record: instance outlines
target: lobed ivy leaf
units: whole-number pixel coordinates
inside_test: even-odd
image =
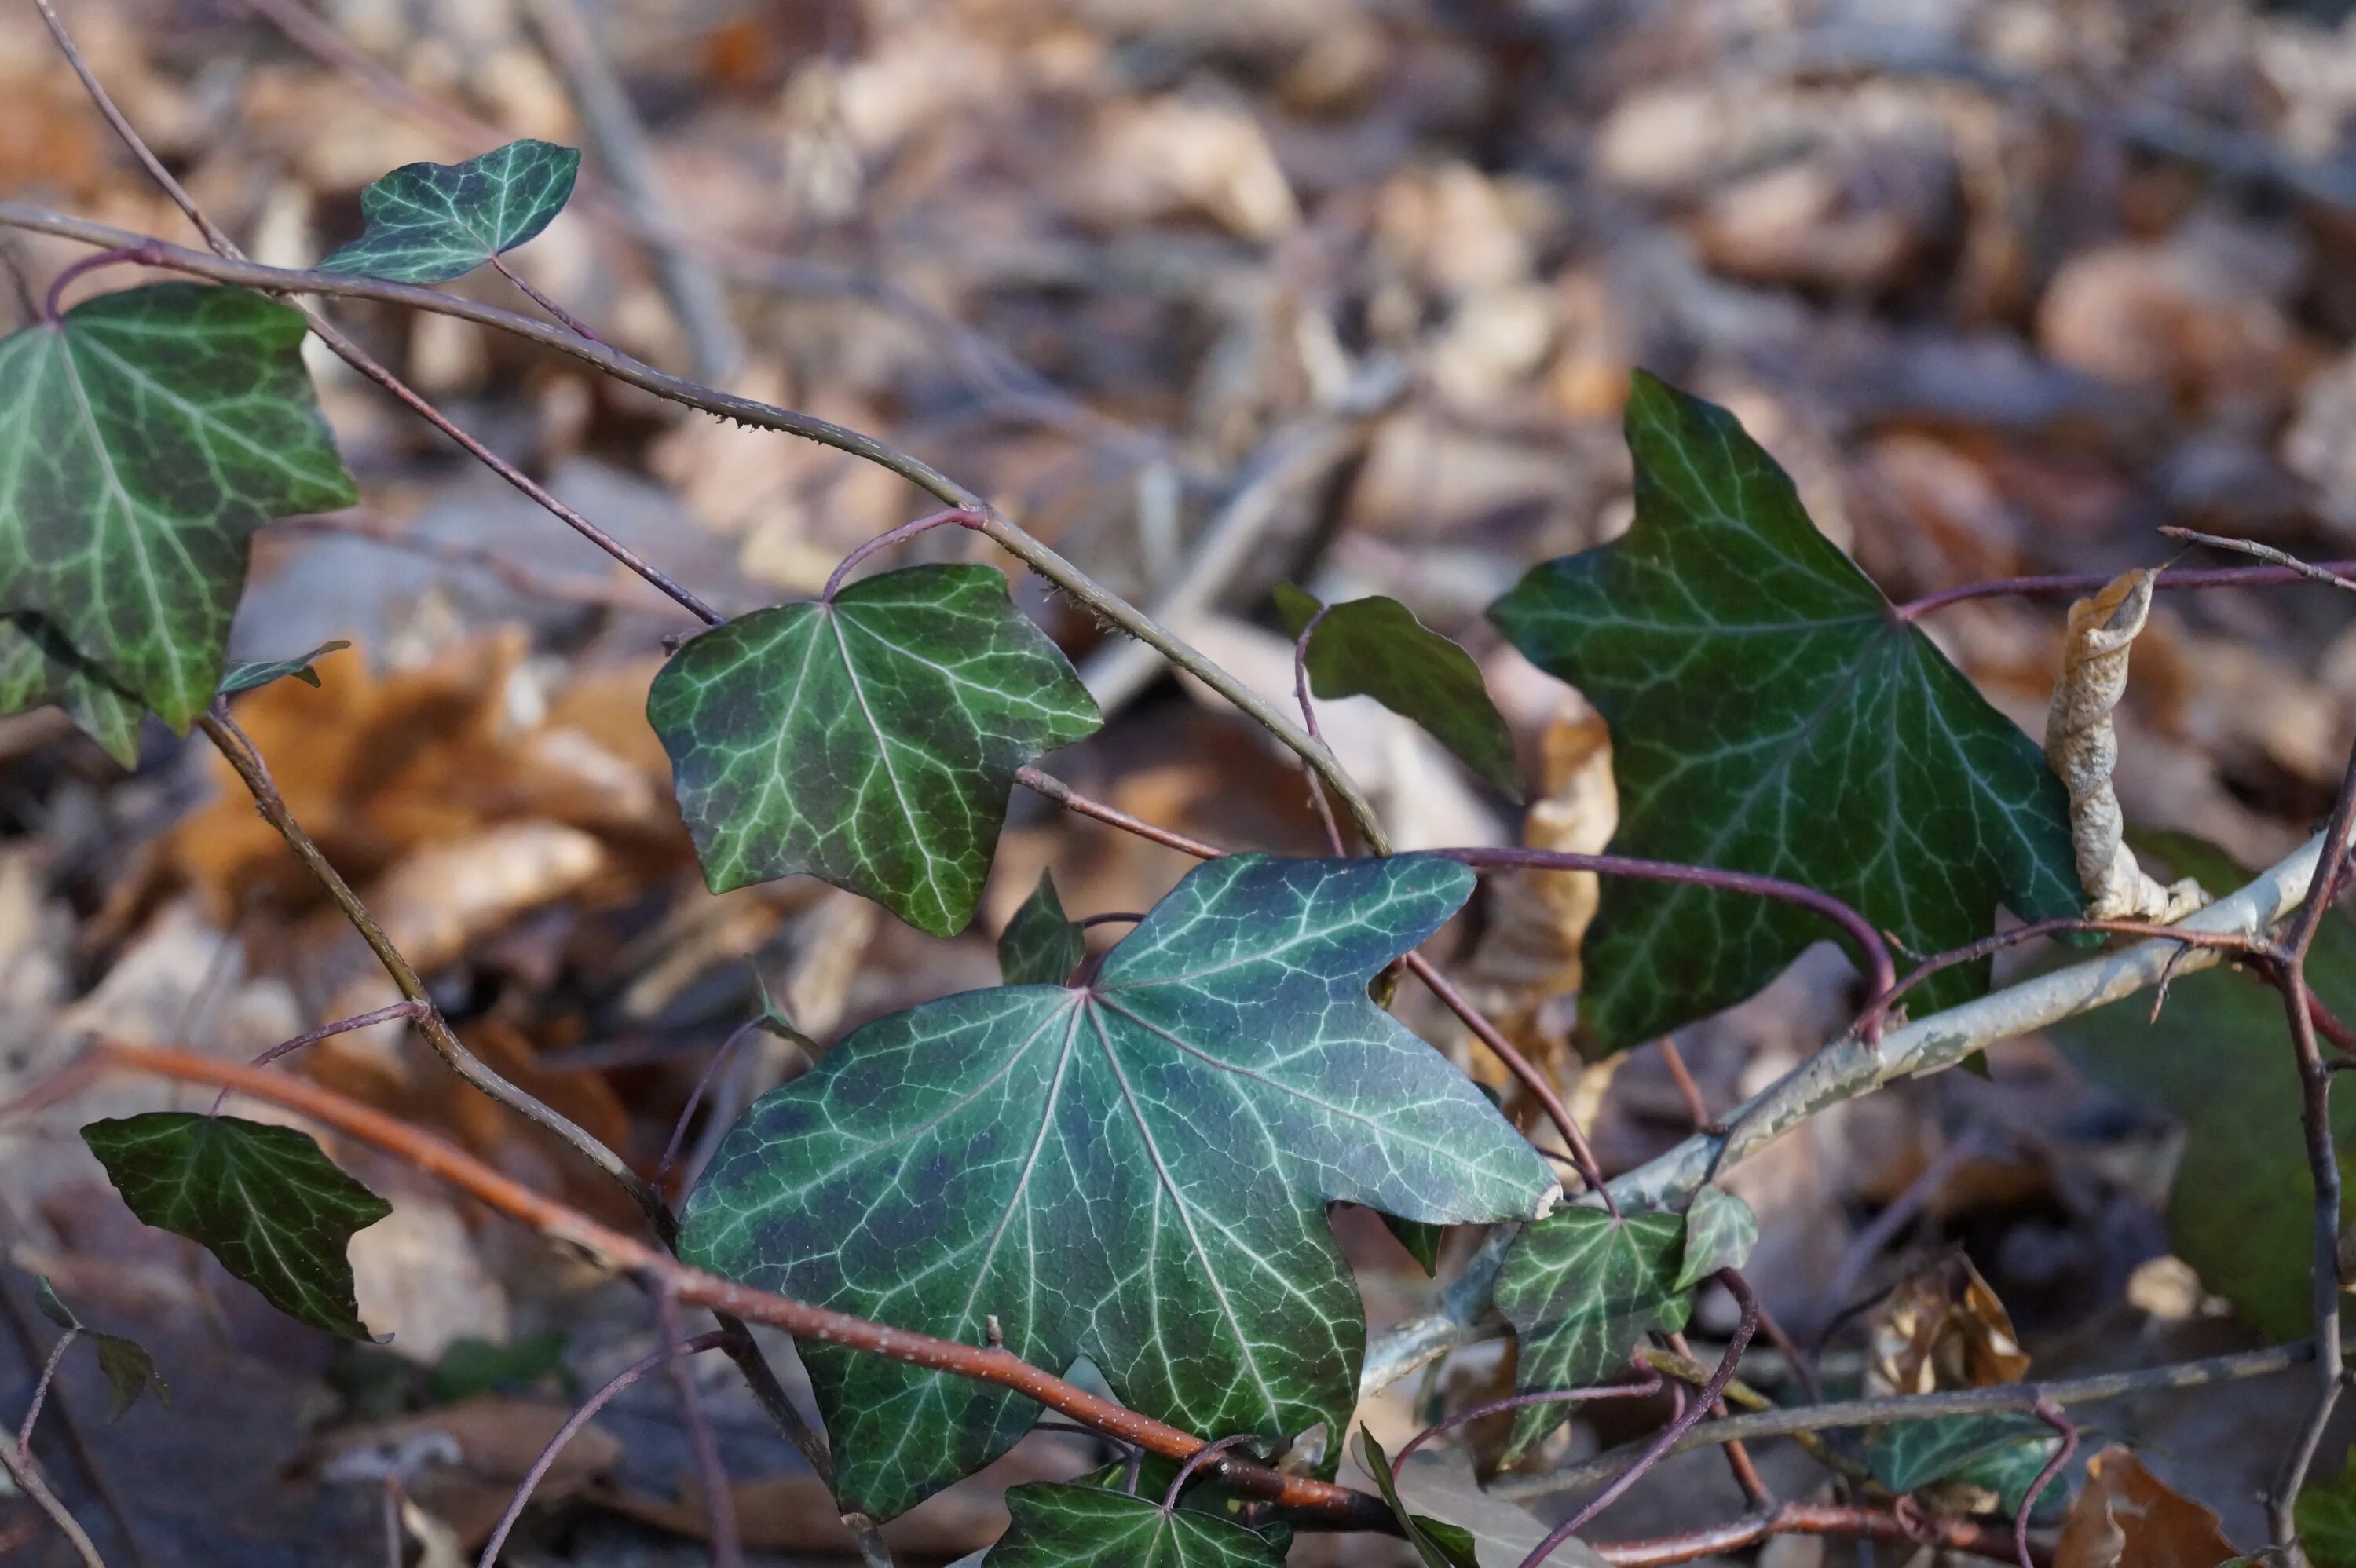
[[[1713,1184],[1706,1184],[1697,1190],[1685,1215],[1685,1238],[1682,1257],[1673,1288],[1686,1291],[1725,1268],[1740,1268],[1758,1239],[1758,1222],[1754,1212],[1743,1200]]]
[[[1507,1253],[1494,1286],[1494,1302],[1515,1330],[1518,1345],[1516,1392],[1535,1392],[1583,1387],[1613,1380],[1626,1371],[1639,1341],[1649,1332],[1682,1329],[1691,1309],[1691,1294],[1676,1283],[1686,1257],[1686,1219],[1667,1212],[1631,1212],[1616,1218],[1601,1209],[1566,1209],[1524,1230]],[[1569,1417],[1572,1406],[1545,1403],[1516,1412],[1505,1455],[1509,1462],[1526,1454]]]
[[[15,713],[53,704],[61,708],[74,723],[126,769],[136,765],[144,705],[114,685],[104,673],[85,659],[39,615],[22,612],[0,616],[0,712]]]
[[[1268,1540],[1243,1526],[1183,1508],[1164,1514],[1158,1500],[1083,1484],[1032,1484],[1011,1487],[1004,1499],[1012,1520],[1008,1531],[982,1559],[988,1568],[1282,1568],[1285,1555]]]
[[[1432,933],[1469,895],[1471,874],[1446,859],[1290,860],[1253,855],[1197,867],[1076,987],[1018,986],[958,995],[863,1026],[802,1077],[764,1098],[726,1138],[682,1216],[681,1256],[719,1274],[907,1328],[980,1345],[994,1317],[1009,1352],[1057,1370],[1086,1355],[1128,1406],[1198,1431],[1291,1437],[1320,1423],[1341,1433],[1353,1409],[1365,1328],[1358,1292],[1325,1217],[1327,1201],[1349,1201],[1425,1221],[1466,1223],[1537,1215],[1559,1189],[1546,1165],[1470,1082],[1367,997],[1369,976]],[[836,1447],[843,1506],[887,1518],[997,1456],[1028,1430],[1037,1406],[1002,1389],[811,1343],[802,1353]]]
[[[143,1393],[152,1391],[159,1403],[169,1409],[172,1392],[144,1346],[126,1337],[98,1331],[82,1323],[57,1294],[47,1276],[37,1278],[36,1303],[42,1314],[60,1328],[76,1331],[91,1345],[109,1386],[109,1421],[118,1418],[133,1405]]]
[[[224,675],[218,693],[224,697],[240,694],[284,678],[294,678],[316,689],[322,687],[321,677],[312,667],[329,654],[349,648],[348,640],[332,640],[295,657],[272,661],[248,661],[231,666]]]
[[[1013,606],[1002,574],[981,565],[925,565],[883,573],[845,587],[830,603],[805,603],[757,611],[693,638],[661,670],[648,697],[648,716],[672,759],[678,802],[714,892],[803,871],[870,898],[927,933],[952,935],[969,922],[992,856],[1016,768],[1095,731],[1102,718],[1062,653]]]
[[[1086,955],[1084,930],[1065,914],[1050,873],[1043,872],[1038,885],[1008,923],[998,942],[998,954],[1004,985],[1012,986],[1029,984],[1063,985]]]
[[[1865,1445],[1865,1462],[1874,1479],[1892,1492],[1902,1494],[1941,1482],[1975,1486],[1997,1494],[2001,1512],[2016,1514],[2027,1491],[2060,1441],[2053,1428],[2033,1416],[2012,1413],[1901,1422],[1871,1429]]]
[[[538,236],[562,209],[572,193],[582,155],[576,149],[525,138],[457,165],[416,162],[395,169],[364,187],[360,199],[365,229],[359,237],[320,261],[318,270],[414,283],[434,283],[458,277]]]
[[[204,1244],[232,1275],[252,1285],[279,1310],[304,1322],[357,1340],[372,1338],[359,1320],[348,1248],[351,1235],[391,1213],[391,1205],[331,1163],[312,1136],[296,1129],[228,1117],[173,1112],[98,1121],[82,1127],[82,1136],[136,1218]]]
[[[1635,522],[1622,539],[1537,567],[1491,609],[1492,619],[1532,661],[1581,689],[1609,722],[1622,809],[1614,852],[1780,876],[1841,897],[1915,952],[1941,952],[1987,934],[1999,902],[2027,920],[2080,912],[2064,793],[2034,742],[2000,714],[1809,520],[1790,479],[1726,411],[1639,373],[1626,411],[1626,432],[1635,464]],[[1622,1049],[1750,997],[1827,929],[1820,918],[1792,905],[1687,885],[1606,879],[1600,912],[1586,940],[1581,1024],[1601,1048]],[[1935,975],[1912,998],[1922,1013],[1951,1006],[1986,988],[1986,961]]]
[[[1371,596],[1328,607],[1292,583],[1277,584],[1274,601],[1289,634],[1297,640],[1323,608],[1304,658],[1313,695],[1323,699],[1365,695],[1425,729],[1483,780],[1517,803],[1523,796],[1510,730],[1490,698],[1478,665],[1459,645],[1425,626],[1407,606],[1389,597]]]
[[[1474,1537],[1462,1527],[1414,1514],[1402,1500],[1385,1449],[1370,1432],[1361,1427],[1362,1465],[1376,1482],[1378,1491],[1397,1520],[1408,1544],[1423,1568],[1480,1568]]]
[[[294,309],[246,291],[167,283],[104,294],[0,340],[0,612],[32,613],[117,688],[183,731],[212,699],[224,667],[227,633],[246,576],[249,537],[264,522],[287,514],[346,507],[357,499],[300,362],[305,319]],[[28,687],[20,674],[9,694],[92,702],[88,687],[49,670]]]

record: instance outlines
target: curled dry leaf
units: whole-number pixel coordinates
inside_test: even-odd
[[[1872,1324],[1866,1388],[1873,1395],[1927,1393],[1941,1389],[1988,1386],[2017,1381],[2030,1364],[2001,1301],[1966,1257],[1958,1254],[1901,1284],[1887,1299]]]
[[[2071,1510],[2055,1554],[2054,1568],[2219,1568],[2240,1555],[2222,1535],[2220,1515],[2169,1488],[2126,1448],[2113,1445],[2089,1461],[2087,1484]]]
[[[2198,883],[2190,879],[2164,887],[2143,870],[2123,838],[2123,818],[2112,781],[2117,760],[2117,742],[2111,714],[2125,693],[2131,645],[2147,623],[2156,571],[2139,569],[2120,575],[2092,598],[2077,601],[2069,611],[2063,668],[2051,696],[2045,745],[2049,763],[2068,790],[2072,849],[2090,918],[2176,921],[2209,901]]]

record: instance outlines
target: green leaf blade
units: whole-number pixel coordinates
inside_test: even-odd
[[[1615,1217],[1603,1211],[1581,1207],[1563,1210],[1524,1230],[1507,1254],[1494,1288],[1496,1306],[1515,1329],[1519,1348],[1515,1392],[1533,1392],[1581,1388],[1616,1380],[1628,1370],[1636,1346],[1647,1332],[1682,1329],[1690,1313],[1691,1294],[1676,1284],[1687,1256],[1686,1221],[1674,1213],[1642,1212]],[[1508,1447],[1508,1459],[1524,1456],[1570,1415],[1569,1404],[1547,1404],[1518,1411]]]
[[[62,709],[75,724],[125,769],[136,766],[144,707],[80,654],[38,614],[19,613],[0,616],[0,712],[16,713],[54,704]]]
[[[288,1127],[187,1113],[151,1113],[87,1125],[81,1134],[136,1218],[202,1243],[227,1269],[290,1317],[349,1339],[371,1339],[359,1318],[347,1248],[351,1235],[391,1213],[391,1205],[336,1167],[309,1135]]]
[[[1086,955],[1083,928],[1066,917],[1050,874],[1044,872],[1035,890],[1012,916],[999,939],[998,951],[1003,982],[1007,987],[1032,984],[1061,986],[1073,973]]]
[[[152,1392],[159,1403],[170,1407],[171,1391],[145,1348],[130,1338],[91,1329],[63,1302],[46,1275],[38,1278],[35,1301],[41,1314],[59,1328],[78,1333],[90,1343],[110,1390],[109,1421],[117,1419],[135,1403],[142,1394]]]
[[[1285,1555],[1265,1538],[1240,1525],[1182,1508],[1165,1516],[1157,1500],[1086,1485],[1033,1483],[1012,1487],[1005,1496],[1012,1523],[983,1560],[987,1568],[1282,1568]]]
[[[0,341],[0,612],[34,613],[111,682],[183,731],[212,698],[223,668],[228,631],[246,576],[248,541],[255,528],[279,516],[346,507],[357,501],[299,358],[305,319],[292,308],[241,290],[168,283],[104,294]]]
[[[364,233],[321,261],[319,271],[414,283],[434,283],[458,277],[539,235],[568,202],[582,158],[579,150],[525,138],[455,165],[420,162],[399,167],[371,183],[361,193]]]
[[[1086,1354],[1129,1406],[1198,1430],[1289,1438],[1321,1422],[1342,1432],[1352,1409],[1365,1328],[1356,1289],[1323,1213],[1327,1201],[1350,1201],[1438,1224],[1535,1215],[1559,1188],[1542,1161],[1466,1079],[1365,997],[1369,976],[1435,930],[1470,893],[1464,868],[1432,857],[1320,862],[1244,855],[1198,867],[1111,952],[1085,989],[1027,985],[949,997],[857,1029],[809,1073],[762,1100],[725,1141],[683,1215],[682,1255],[718,1273],[913,1329],[980,1344],[994,1317],[1010,1352],[1057,1369]],[[1004,1391],[812,1344],[804,1356],[837,1450],[845,1504],[886,1518],[987,1462],[1027,1431],[1036,1407]]]
[[[1745,1201],[1712,1183],[1699,1189],[1687,1211],[1684,1250],[1673,1288],[1687,1291],[1723,1269],[1741,1267],[1759,1234],[1756,1215]]]
[[[2017,1513],[2029,1488],[2061,1441],[2053,1428],[2030,1414],[2001,1413],[1901,1422],[1873,1428],[1865,1443],[1865,1460],[1875,1479],[1893,1492],[1903,1493],[1941,1482],[1977,1486],[1998,1495],[2001,1512]]]
[[[339,639],[327,642],[300,656],[281,660],[242,662],[230,667],[224,674],[218,692],[222,697],[237,695],[284,678],[294,678],[316,689],[322,687],[321,677],[313,667],[329,654],[349,648],[350,642]]]
[[[1610,724],[1622,813],[1613,851],[1786,878],[1841,897],[1918,952],[1945,951],[1987,933],[1999,902],[2026,919],[2078,913],[2081,901],[2069,845],[2066,796],[2031,741],[1991,706],[1809,520],[1788,477],[1726,411],[1639,373],[1627,410],[1627,438],[1636,464],[1636,520],[1623,539],[1538,567],[1491,609],[1493,621],[1534,662],[1581,689]],[[1621,1049],[1746,998],[1829,929],[1807,911],[1706,888],[1609,879],[1588,944],[1581,1024],[1605,1049]],[[1963,1001],[1985,987],[1986,964],[1935,975],[1913,1000],[1924,1011]]]
[[[1102,718],[1061,652],[1013,606],[1003,576],[989,567],[927,565],[883,573],[844,588],[830,604],[799,603],[755,612],[690,640],[655,679],[648,716],[672,759],[676,797],[714,892],[803,871],[877,901],[921,931],[950,936],[970,922],[992,856],[1016,768],[1095,731]]]
[[[1296,640],[1315,622],[1304,659],[1313,695],[1323,699],[1365,696],[1424,729],[1483,780],[1517,803],[1523,798],[1511,731],[1487,692],[1479,666],[1462,646],[1425,626],[1408,606],[1389,597],[1373,596],[1328,606],[1290,583],[1279,583],[1273,596],[1289,632]]]
[[[1370,1475],[1423,1568],[1481,1568],[1473,1538],[1463,1528],[1413,1514],[1400,1497],[1387,1453],[1372,1433],[1361,1428],[1362,1464]]]

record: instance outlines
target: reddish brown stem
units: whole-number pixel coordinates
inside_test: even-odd
[[[2021,595],[2081,595],[2097,592],[2112,580],[2108,574],[2091,573],[2016,577],[1960,585],[1893,606],[1893,614],[1908,623],[1932,611],[1971,599]],[[2284,567],[2254,567],[2163,571],[2154,579],[2156,590],[2188,591],[2223,587],[2273,587],[2292,585],[2309,581],[2312,573]],[[2356,573],[2356,561],[2319,562],[2311,570],[2335,575]]]
[[[252,1066],[262,1067],[294,1051],[335,1036],[399,1019],[422,1019],[430,1010],[430,1005],[416,998],[407,998],[364,1014],[329,1022],[268,1048],[252,1059]],[[218,1118],[228,1095],[225,1089],[216,1098],[209,1115]]]
[[[62,312],[62,297],[69,284],[89,272],[109,266],[134,262],[152,265],[156,248],[144,243],[106,250],[77,260],[61,270],[53,279],[42,301],[41,314],[44,320],[53,325],[59,322]]]
[[[2057,1451],[2033,1479],[2025,1493],[2014,1520],[2013,1536],[2019,1568],[2038,1568],[2031,1555],[2029,1535],[2029,1520],[2039,1498],[2061,1473],[2076,1451],[2079,1436],[2075,1426],[2057,1405],[2040,1400],[2033,1413],[2060,1435],[2062,1440]]]
[[[1923,1529],[1884,1510],[1843,1505],[1787,1502],[1775,1509],[1679,1536],[1593,1546],[1596,1554],[1617,1568],[1661,1568],[1739,1551],[1783,1534],[1834,1536],[1920,1546]],[[1965,1520],[1933,1520],[1927,1526],[1933,1546],[1997,1561],[2012,1561],[2013,1542],[2000,1531]]]
[[[1872,1000],[1869,1010],[1884,1019],[1900,997],[1939,971],[1987,957],[2011,945],[2056,934],[2083,932],[2176,941],[2189,947],[2211,947],[2260,955],[2268,950],[2263,938],[2236,932],[2205,932],[2136,921],[2060,917],[2028,923],[1926,958]]]
[[[874,554],[941,527],[952,525],[980,531],[988,520],[979,512],[966,507],[949,507],[902,525],[867,539],[846,555],[830,575],[819,597],[819,603],[830,603],[851,571],[859,564]]]
[[[489,259],[491,266],[514,286],[556,320],[589,342],[605,345],[605,340],[577,318],[510,268],[502,257],[495,253]]]

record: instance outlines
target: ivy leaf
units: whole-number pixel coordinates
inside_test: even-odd
[[[1324,1216],[1327,1201],[1350,1201],[1424,1221],[1465,1223],[1537,1215],[1559,1189],[1548,1168],[1473,1085],[1366,997],[1370,976],[1435,932],[1470,893],[1471,875],[1446,859],[1289,860],[1249,855],[1195,868],[1078,987],[1021,986],[956,995],[864,1026],[808,1073],[761,1100],[724,1142],[684,1213],[681,1256],[713,1272],[907,1328],[980,1345],[994,1316],[1009,1352],[1058,1369],[1085,1354],[1128,1406],[1198,1431],[1290,1437],[1321,1422],[1341,1433],[1354,1407],[1365,1329],[1359,1295]],[[1037,1407],[1006,1390],[809,1343],[802,1353],[836,1447],[843,1506],[887,1518],[998,1456],[1028,1429]]]
[[[2311,1330],[2311,1180],[2301,1136],[2301,1093],[2280,995],[2253,976],[2220,967],[2174,979],[2156,1023],[2147,999],[2130,998],[2059,1023],[2046,1031],[2079,1070],[2124,1097],[2167,1113],[2182,1123],[2185,1137],[2167,1203],[2169,1247],[2252,1329],[2269,1338],[2291,1339]],[[2344,1019],[2356,1005],[2356,923],[2336,910],[2322,918],[2306,968],[2308,981],[2326,1005]],[[2137,835],[2136,848],[2212,888],[2239,887],[2250,875],[2206,844]],[[2356,1179],[2356,1101],[2334,1074],[2331,1120],[2344,1179]]]
[[[1687,1291],[1723,1269],[1740,1267],[1758,1238],[1758,1220],[1749,1205],[1740,1198],[1711,1183],[1699,1188],[1687,1211],[1684,1250],[1673,1288]]]
[[[97,1331],[83,1324],[56,1293],[48,1278],[40,1275],[37,1284],[36,1303],[42,1314],[61,1328],[77,1331],[92,1348],[109,1386],[110,1397],[109,1421],[118,1418],[149,1390],[166,1409],[171,1404],[171,1392],[145,1347],[126,1337]]]
[[[1809,520],[1790,479],[1726,411],[1638,373],[1625,415],[1635,473],[1635,522],[1622,540],[1538,566],[1490,611],[1494,621],[1526,656],[1587,695],[1610,725],[1622,815],[1614,852],[1784,877],[1843,898],[1916,952],[1941,952],[1987,934],[2000,902],[2026,920],[2079,912],[2064,793],[2034,742],[2000,714]],[[1820,917],[1789,904],[1697,887],[1606,879],[1599,917],[1586,939],[1581,1023],[1602,1048],[1619,1050],[1748,997],[1828,929]],[[1951,1006],[1986,988],[1987,962],[1935,975],[1912,997],[1919,1013]]]
[[[435,1403],[455,1403],[484,1392],[524,1391],[553,1378],[572,1395],[574,1381],[565,1364],[568,1339],[562,1330],[552,1330],[503,1344],[471,1336],[453,1339],[429,1373],[426,1385],[427,1397]]]
[[[298,311],[242,290],[170,283],[103,294],[0,341],[0,611],[33,612],[118,688],[183,731],[212,698],[223,668],[227,631],[246,576],[248,539],[263,523],[283,515],[349,507],[358,497],[315,400],[298,352],[306,325]]]
[[[1060,985],[1069,977],[1085,956],[1085,939],[1081,926],[1066,918],[1050,874],[1043,872],[1036,889],[1012,917],[999,939],[998,952],[1003,982],[1009,986],[1032,984]]]
[[[0,712],[16,713],[51,704],[60,707],[74,723],[126,769],[136,765],[144,705],[120,689],[37,614],[19,613],[0,616]]]
[[[565,205],[573,189],[581,158],[579,150],[525,138],[455,165],[420,162],[401,166],[373,182],[361,192],[364,233],[321,261],[318,270],[414,283],[434,283],[457,277],[539,235]]]
[[[242,662],[230,667],[222,678],[219,694],[225,697],[239,694],[287,677],[297,679],[316,689],[322,687],[321,677],[312,667],[328,654],[350,647],[349,641],[331,640],[297,657],[273,661]]]
[[[1505,1256],[1494,1289],[1495,1304],[1515,1329],[1518,1344],[1516,1392],[1535,1392],[1583,1387],[1613,1380],[1625,1371],[1638,1342],[1649,1332],[1679,1330],[1688,1319],[1692,1297],[1676,1281],[1686,1257],[1686,1221],[1673,1212],[1631,1212],[1616,1219],[1603,1210],[1581,1207],[1564,1210],[1524,1230]],[[1549,1403],[1517,1411],[1506,1454],[1508,1461],[1525,1455],[1569,1417],[1571,1406]]]
[[[1435,1275],[1439,1253],[1446,1234],[1446,1226],[1405,1220],[1387,1214],[1381,1216],[1387,1228],[1429,1278]]]
[[[1407,606],[1389,597],[1371,596],[1324,608],[1315,597],[1288,582],[1275,588],[1274,601],[1290,635],[1297,640],[1322,608],[1326,612],[1311,636],[1305,660],[1312,694],[1322,699],[1365,695],[1425,729],[1483,780],[1517,803],[1523,798],[1510,730],[1487,693],[1479,666],[1459,645],[1423,625]]]
[[[676,797],[714,892],[803,871],[872,899],[930,934],[953,935],[969,922],[990,864],[1017,766],[1095,731],[1102,717],[1061,652],[1013,607],[1003,575],[986,566],[926,565],[883,573],[845,587],[830,603],[807,603],[760,610],[691,639],[655,679],[648,716],[673,761]]]
[[[312,1136],[294,1128],[177,1111],[97,1121],[81,1128],[81,1135],[137,1219],[204,1244],[231,1275],[253,1286],[280,1311],[306,1323],[357,1340],[372,1338],[359,1320],[347,1247],[352,1234],[391,1213],[391,1205],[331,1163]]]
[[[1283,1568],[1284,1554],[1264,1538],[1243,1526],[1183,1508],[1164,1515],[1158,1500],[1080,1484],[1026,1484],[1010,1488],[1005,1499],[1013,1522],[983,1560],[988,1568]]]
[[[1400,1498],[1385,1449],[1369,1431],[1361,1428],[1362,1465],[1371,1476],[1423,1568],[1481,1568],[1472,1534],[1460,1527],[1412,1514]]]
[[[2052,1427],[2030,1415],[2003,1413],[1900,1422],[1872,1429],[1865,1445],[1865,1460],[1874,1479],[1894,1493],[1906,1493],[1940,1482],[1976,1486],[1997,1494],[2000,1512],[2016,1514],[2027,1491],[2060,1441]]]
[[[2356,1568],[2356,1451],[2349,1453],[2338,1476],[2311,1478],[2300,1492],[2295,1505],[2295,1520],[2299,1540],[2316,1568]]]

